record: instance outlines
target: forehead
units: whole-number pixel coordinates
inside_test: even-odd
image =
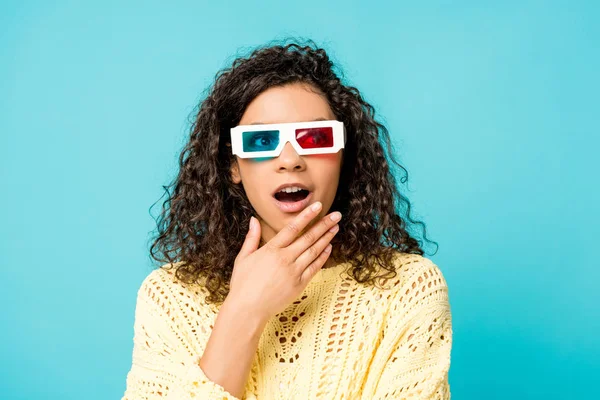
[[[239,123],[241,125],[246,125],[258,123],[270,124],[273,123],[296,122],[311,121],[317,119],[336,119],[327,101],[323,95],[305,84],[296,83],[283,86],[270,88],[259,94],[247,107]]]

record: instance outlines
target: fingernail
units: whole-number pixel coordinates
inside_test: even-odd
[[[250,221],[250,229],[251,231],[254,227],[255,226],[254,217],[251,216]]]
[[[337,211],[330,215],[330,219],[333,221],[339,221],[341,218],[341,213]]]
[[[324,252],[325,250],[325,253],[330,253],[332,248],[332,245],[330,244],[325,248]]]
[[[337,224],[328,230],[330,231],[328,232],[335,233],[339,230],[339,225]]]
[[[314,203],[311,207],[312,212],[313,211],[318,211],[321,207],[321,203],[319,202]]]

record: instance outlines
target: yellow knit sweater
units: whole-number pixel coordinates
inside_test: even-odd
[[[349,263],[343,263],[319,271],[295,302],[269,321],[260,339],[246,386],[243,400],[302,399],[370,400],[385,399],[450,399],[448,379],[452,339],[452,327],[447,284],[439,268],[430,260],[419,255],[397,252],[394,261],[398,275],[385,283],[384,288],[371,287],[358,283],[346,273]],[[188,285],[175,280],[174,269],[161,268],[151,272],[143,282],[138,292],[135,314],[132,365],[126,379],[126,389],[122,400],[158,399],[232,400],[236,398],[206,376],[198,365],[218,312],[218,306],[204,303],[207,291],[202,285]]]

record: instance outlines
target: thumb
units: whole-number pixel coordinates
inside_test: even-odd
[[[260,224],[256,218],[251,217],[250,222],[250,227],[245,240],[239,252],[239,256],[242,258],[247,256],[256,251],[259,246],[261,235],[261,231]]]

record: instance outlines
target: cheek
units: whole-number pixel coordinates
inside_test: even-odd
[[[341,170],[342,160],[342,156],[340,152],[335,154],[326,154],[320,155],[319,164],[320,164],[319,168],[326,170],[330,173],[338,172]]]
[[[239,164],[240,168],[241,176],[243,180],[249,182],[258,174],[260,174],[261,166],[265,163],[260,159],[242,159]]]
[[[316,164],[317,163],[324,165],[326,165],[330,168],[333,166],[337,165],[341,165],[342,156],[340,152],[335,154],[325,154],[311,155],[311,160],[314,160]]]
[[[341,156],[337,154],[322,154],[312,160],[313,162],[308,167],[315,179],[323,183],[330,184],[336,183],[338,181],[341,169]]]
[[[268,176],[268,166],[266,162],[258,159],[253,159],[251,160],[246,160],[240,164],[240,168],[242,181],[245,190],[249,198],[256,199],[256,196],[264,192],[264,188],[269,186],[269,180],[262,177]]]

